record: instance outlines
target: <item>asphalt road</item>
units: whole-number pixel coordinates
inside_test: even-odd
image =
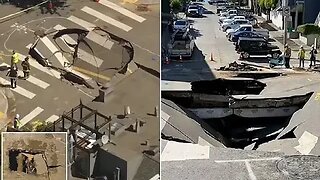
[[[76,17],[95,26],[99,26],[114,34],[131,42],[135,52],[133,60],[158,72],[160,67],[159,60],[159,37],[153,34],[159,34],[159,2],[149,5],[148,11],[137,10],[137,5],[140,1],[131,2],[127,1],[120,2],[115,0],[95,2],[87,0],[72,0],[67,2],[63,7],[57,7],[57,11],[53,14],[47,13],[42,14],[41,9],[37,8],[33,11],[0,24],[1,59],[0,63],[10,64],[10,60],[11,50],[13,49],[26,56],[28,52],[27,46],[35,41],[34,31],[43,30],[49,32],[53,31],[55,26],[59,25],[68,28],[83,28],[84,23],[79,23],[79,21],[72,21],[69,17]],[[53,120],[64,112],[79,104],[80,99],[84,102],[91,101],[98,94],[97,89],[91,90],[82,86],[58,79],[56,73],[44,68],[39,67],[33,59],[30,75],[34,78],[27,80],[18,80],[18,84],[19,88],[14,93],[16,97],[16,113],[20,114],[22,121],[30,122],[34,120],[47,120],[51,117]],[[59,57],[52,55],[52,49],[46,41],[41,41],[37,47],[41,54],[47,57],[50,56],[52,64],[59,64]],[[112,49],[106,50],[104,57],[98,57],[104,59],[105,66],[112,66],[121,60],[117,54],[123,53]],[[131,96],[130,85],[123,85],[121,86],[128,91],[119,93],[114,92],[113,96],[119,97],[125,99]],[[142,77],[135,80],[139,83],[143,81],[144,85],[157,88],[154,83],[158,79],[152,79],[150,83],[147,79]],[[0,71],[1,82],[7,85],[6,71]],[[159,91],[150,91],[145,94],[151,97],[158,97]],[[111,79],[115,72],[111,72],[107,78]],[[95,75],[96,72],[92,72],[88,65],[89,73]],[[66,60],[70,60],[70,56],[65,55]],[[4,8],[8,5],[1,5],[0,9]],[[52,42],[52,35],[47,38]],[[96,43],[98,47],[104,45],[103,44]],[[117,76],[116,79],[120,79],[123,76]],[[0,14],[2,17],[9,14]],[[121,7],[132,12],[121,9]],[[133,70],[127,74],[134,73]],[[114,22],[113,26],[110,22]]]

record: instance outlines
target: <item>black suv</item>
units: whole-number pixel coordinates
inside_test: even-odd
[[[253,38],[239,37],[239,39],[237,43],[236,42],[236,46],[235,50],[239,53],[240,53],[243,58],[245,59],[250,57],[250,55],[263,55],[267,56],[270,55],[274,58],[276,58],[282,53],[279,48],[280,47],[270,44],[266,39],[262,38]]]

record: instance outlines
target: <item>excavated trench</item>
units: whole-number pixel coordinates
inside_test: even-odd
[[[267,85],[255,80],[235,80],[217,79],[219,80],[191,82],[192,91],[162,91],[162,98],[168,99],[185,108],[187,113],[192,113],[196,115],[212,128],[223,136],[223,138],[215,137],[219,141],[224,143],[225,146],[235,148],[244,148],[254,143],[254,150],[261,144],[275,139],[280,132],[288,125],[293,114],[304,106],[314,92],[303,95],[299,95],[287,97],[273,98],[247,98],[243,99],[234,97],[234,95],[258,95]]]
[[[23,172],[29,174],[37,174],[36,163],[37,163],[34,158],[34,156],[38,155],[43,156],[41,155],[45,152],[30,150],[32,151],[27,150],[17,149],[12,149],[8,151],[9,157],[9,169],[12,171],[18,171]]]

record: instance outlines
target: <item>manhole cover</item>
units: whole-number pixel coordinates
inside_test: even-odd
[[[278,162],[277,164],[277,168],[285,175],[295,179],[305,179],[320,180],[320,157],[316,156],[306,155],[295,155],[297,156],[293,156],[285,157]]]

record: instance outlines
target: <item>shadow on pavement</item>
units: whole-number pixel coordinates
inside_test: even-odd
[[[189,82],[201,80],[209,80],[216,79],[216,78],[212,71],[205,60],[205,56],[200,49],[196,46],[195,45],[194,50],[191,59],[186,59],[181,62],[177,61],[172,61],[168,64],[162,65],[162,71],[161,78],[162,80],[175,81]]]
[[[245,59],[245,61],[257,63],[269,63],[269,60],[271,60],[265,57],[250,57],[252,58]]]
[[[66,0],[52,0],[52,8],[49,8],[49,3],[45,3],[41,5],[40,6],[41,14],[49,14],[47,13],[54,14],[58,14],[60,17],[60,14],[56,11],[59,9],[64,10],[65,7],[69,7],[69,5],[66,5]],[[22,10],[32,7],[45,1],[33,0],[7,0],[9,1],[5,3],[18,7],[16,8],[20,8]],[[28,13],[32,11],[31,9],[30,11],[27,11],[24,13]]]
[[[203,33],[202,35],[198,29],[191,28],[193,29],[190,29],[190,31],[191,35],[195,38],[203,36]]]
[[[7,66],[0,66],[0,71],[6,71],[11,68]]]

